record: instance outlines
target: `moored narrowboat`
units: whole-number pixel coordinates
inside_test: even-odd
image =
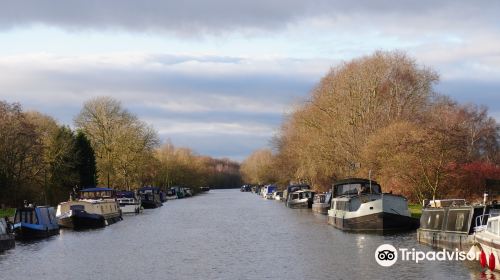
[[[171,188],[169,188],[168,190],[167,188],[166,195],[166,199],[169,200],[173,200],[178,198],[175,189]]]
[[[140,196],[138,196],[135,192],[131,191],[121,191],[116,193],[117,202],[118,202],[120,209],[123,214],[132,213],[140,213],[143,209],[141,205],[141,201]]]
[[[57,209],[57,217],[59,225],[63,227],[78,229],[100,228],[122,220],[122,213],[116,198],[116,190],[109,188],[101,188],[97,187],[80,190],[77,199],[70,199],[69,201],[60,203]]]
[[[55,215],[55,211],[53,207],[45,206],[41,206],[25,205],[25,206],[16,210],[13,229],[14,229],[15,238],[21,240],[44,238],[54,235],[59,234],[59,226]]]
[[[139,188],[138,192],[141,198],[141,203],[143,208],[146,209],[152,209],[157,208],[163,206],[160,196],[160,189],[157,187],[144,187],[140,189]]]
[[[487,217],[492,209],[498,209],[500,205],[493,204],[489,205],[482,204],[470,205],[463,199],[445,199],[441,200],[425,201],[420,220],[420,227],[417,231],[417,240],[421,243],[437,248],[452,249],[457,248],[464,251],[470,249],[474,242],[474,229],[487,222]],[[486,217],[484,220],[478,221],[482,217]]]

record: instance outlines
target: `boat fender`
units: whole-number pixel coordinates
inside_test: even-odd
[[[491,271],[493,271],[495,268],[495,257],[493,253],[494,252],[491,252],[489,257],[489,261],[488,266]]]
[[[484,251],[482,249],[481,252],[479,261],[481,266],[481,267],[485,268],[486,266],[486,255]]]
[[[467,254],[470,258],[471,259],[477,259],[477,258],[480,254],[481,250],[479,245],[478,247],[478,244],[474,244],[470,249],[468,253]]]

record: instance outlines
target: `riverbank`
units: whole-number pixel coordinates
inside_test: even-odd
[[[420,204],[409,204],[408,207],[412,217],[416,218],[420,218],[422,214],[422,205]]]
[[[7,208],[3,209],[0,209],[0,218],[3,218],[7,216],[8,217],[13,217],[15,214],[16,209],[14,208]]]

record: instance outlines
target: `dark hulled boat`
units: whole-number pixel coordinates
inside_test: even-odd
[[[328,212],[328,223],[340,229],[351,231],[371,231],[404,230],[410,230],[418,228],[419,224],[419,220],[411,217],[408,207],[407,199],[402,196],[382,192],[380,185],[376,182],[371,180],[355,178],[351,178],[334,183],[332,190],[332,196],[331,208]]]
[[[163,206],[160,195],[160,189],[157,187],[144,187],[140,189],[139,188],[138,192],[141,197],[141,203],[143,208],[146,209],[150,209],[157,208]]]
[[[57,218],[55,216],[55,212],[53,207],[45,206],[37,206],[27,205],[22,208],[17,208],[14,220],[14,231],[16,239],[25,240],[43,238],[58,234],[59,234],[59,226],[57,222]]]
[[[8,250],[15,247],[15,238],[10,229],[6,221],[2,218],[0,218],[0,253],[6,250]]]

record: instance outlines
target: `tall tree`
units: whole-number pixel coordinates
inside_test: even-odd
[[[97,185],[97,171],[95,154],[90,142],[82,131],[78,131],[76,135],[75,144],[76,164],[76,168],[78,171],[79,177],[79,181],[78,185],[81,187],[89,187]]]
[[[85,103],[80,113],[75,119],[76,126],[84,132],[92,144],[96,157],[99,182],[110,187],[127,188],[136,187],[140,180],[140,175],[138,170],[143,160],[152,154],[159,141],[156,132],[150,127],[128,111],[122,107],[120,102],[110,97],[100,97],[89,100]]]

